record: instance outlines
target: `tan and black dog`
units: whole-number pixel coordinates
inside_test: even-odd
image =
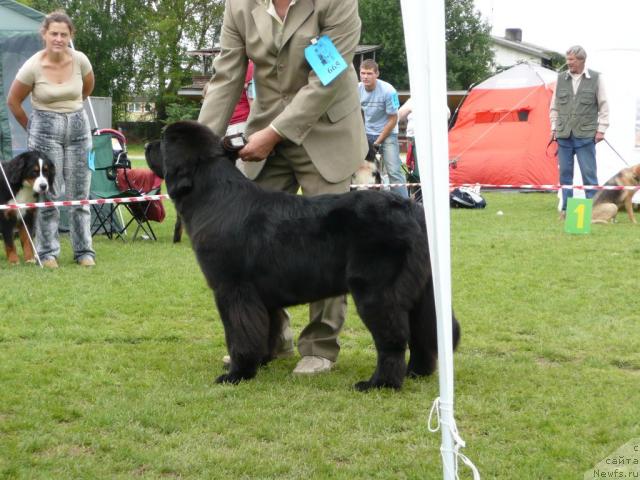
[[[601,190],[593,197],[592,223],[609,223],[615,218],[619,210],[624,206],[629,217],[632,223],[637,223],[633,212],[632,199],[637,190]],[[623,169],[605,183],[605,186],[636,186],[640,185],[640,164],[638,164]]]

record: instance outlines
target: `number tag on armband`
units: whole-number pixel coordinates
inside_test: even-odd
[[[565,232],[576,234],[588,234],[591,230],[592,206],[592,199],[569,198],[567,202],[567,206],[565,224]]]
[[[324,86],[328,85],[344,71],[348,68],[346,63],[329,37],[324,35],[317,39],[313,39],[310,45],[305,48],[305,58]]]

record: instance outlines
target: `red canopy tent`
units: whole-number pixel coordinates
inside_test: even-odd
[[[556,72],[539,66],[524,63],[519,64],[488,79],[472,89],[459,111],[456,123],[449,133],[449,150],[450,160],[455,161],[455,168],[450,169],[450,181],[455,184],[466,183],[475,183],[496,185],[543,184],[558,184],[558,169],[554,146],[547,147],[550,136],[549,107],[557,76]]]

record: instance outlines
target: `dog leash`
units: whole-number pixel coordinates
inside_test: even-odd
[[[622,160],[624,164],[628,167],[630,166],[629,164],[619,153],[609,142],[605,137],[603,140],[605,140],[604,141],[618,157]]]
[[[226,151],[235,153],[239,151],[247,145],[248,141],[243,133],[236,133],[238,134],[229,135],[222,138],[221,142],[222,146]]]

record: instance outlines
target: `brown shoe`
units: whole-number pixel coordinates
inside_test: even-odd
[[[51,257],[46,259],[41,262],[43,267],[46,268],[55,269],[59,267],[59,266],[55,258]]]
[[[334,363],[334,362],[322,357],[316,356],[303,356],[293,371],[294,374],[299,375],[311,375],[330,371]]]
[[[562,222],[564,222],[566,218],[566,211],[562,210],[559,215],[558,220]]]
[[[91,267],[95,266],[95,262],[93,258],[91,257],[84,257],[77,261],[78,265],[85,267]]]

